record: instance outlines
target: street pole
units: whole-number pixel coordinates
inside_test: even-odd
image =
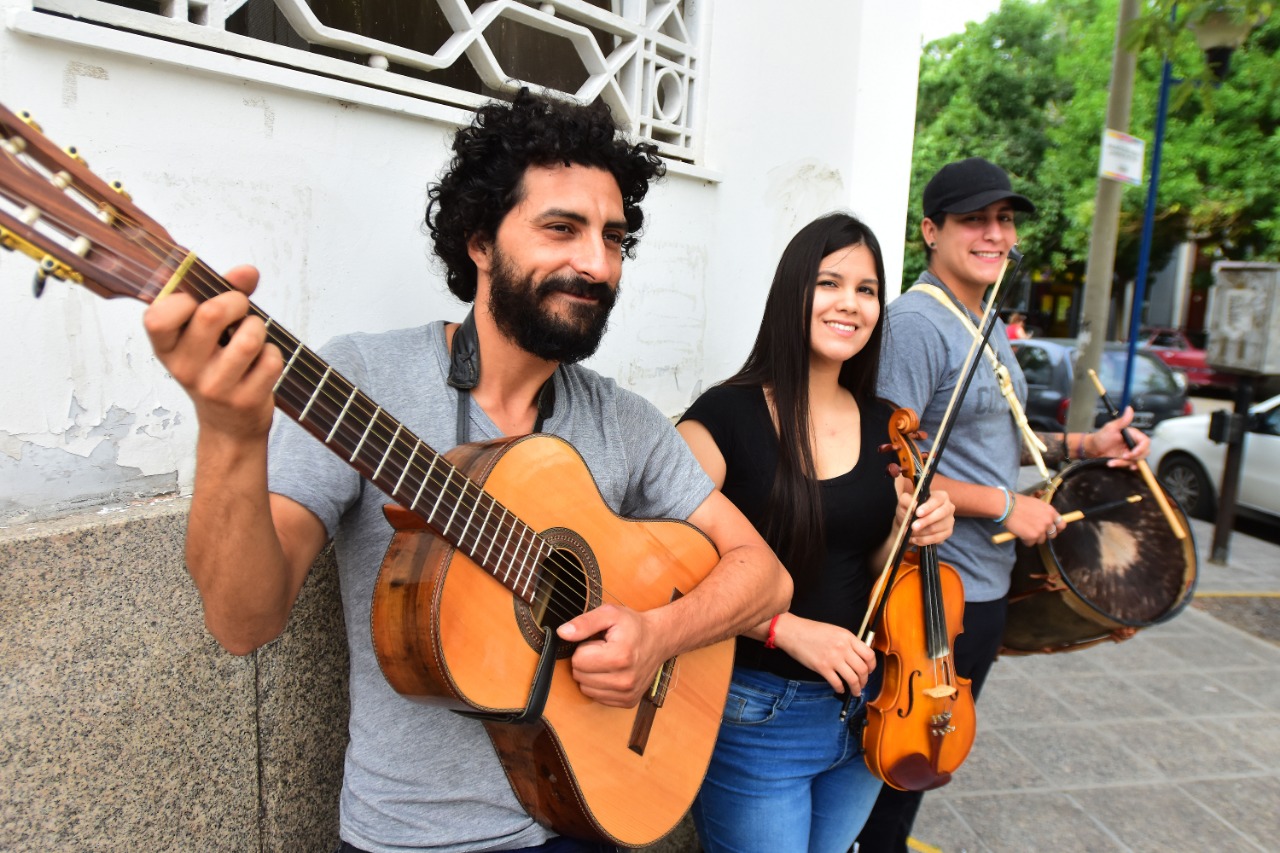
[[[1235,523],[1239,483],[1244,451],[1244,436],[1248,429],[1250,411],[1253,395],[1254,377],[1250,374],[1241,374],[1239,378],[1235,400],[1235,410],[1228,430],[1226,454],[1209,561],[1218,565],[1227,565],[1229,560],[1230,537]]]
[[[1098,370],[1100,366],[1114,273],[1119,214],[1123,184],[1100,176],[1098,182],[1083,297],[1083,308],[1079,336],[1079,346],[1067,422],[1067,431],[1085,432],[1093,430],[1097,395],[1088,374],[1089,369]],[[1130,23],[1139,16],[1139,0],[1121,0],[1113,54],[1113,61],[1105,128],[1128,133],[1136,63],[1136,54],[1123,48],[1122,41]]]
[[[1132,303],[1124,384],[1120,406],[1121,412],[1130,404],[1139,328],[1146,290],[1162,157],[1162,150],[1166,127],[1169,95],[1172,79],[1171,64],[1167,58],[1163,62],[1157,109],[1157,115],[1150,170],[1139,252],[1139,259]]]

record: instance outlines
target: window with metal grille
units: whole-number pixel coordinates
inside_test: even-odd
[[[492,98],[508,96],[524,85],[560,92],[586,102],[603,99],[629,133],[653,141],[665,157],[698,162],[704,22],[709,19],[709,0],[488,0],[92,0],[32,0],[35,9],[243,56],[446,104],[470,108]]]

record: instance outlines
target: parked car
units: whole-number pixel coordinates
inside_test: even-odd
[[[1211,520],[1216,515],[1227,446],[1208,439],[1210,415],[1200,414],[1164,421],[1153,431],[1149,462],[1158,478],[1190,516]],[[1237,498],[1237,512],[1280,521],[1280,395],[1252,407],[1246,427]]]
[[[1189,385],[1194,389],[1204,389],[1208,388],[1227,390],[1234,389],[1238,381],[1237,374],[1217,370],[1206,363],[1206,352],[1201,341],[1194,339],[1181,329],[1169,328],[1153,328],[1144,331],[1139,339],[1139,347],[1154,354],[1170,367],[1185,372]]]
[[[1037,431],[1061,431],[1065,423],[1073,384],[1077,343],[1071,339],[1032,338],[1010,342],[1028,383],[1027,418]],[[1192,410],[1187,394],[1187,379],[1152,354],[1140,350],[1134,353],[1135,364],[1130,403],[1135,410],[1134,425],[1146,430],[1166,419],[1190,414]],[[1127,344],[1107,343],[1104,347],[1098,375],[1114,404],[1120,406],[1128,355]],[[1094,424],[1101,425],[1110,419],[1103,403],[1098,401]]]

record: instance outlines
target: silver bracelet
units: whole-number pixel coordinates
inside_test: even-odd
[[[1005,500],[1005,505],[1003,514],[993,520],[995,524],[1003,524],[1009,517],[1013,508],[1014,500],[1012,493],[1007,487],[1001,485],[996,487],[1004,494]]]

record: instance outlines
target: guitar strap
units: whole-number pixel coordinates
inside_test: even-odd
[[[473,308],[456,330],[452,340],[447,384],[457,389],[458,395],[456,430],[456,444],[466,444],[469,439],[469,404],[470,392],[478,383],[480,376],[480,353]],[[545,420],[553,414],[555,403],[554,373],[542,386],[536,400],[537,416],[532,432],[540,432]]]
[[[1000,362],[989,341],[984,348],[985,354],[992,367],[1002,394],[1006,400],[1013,418],[1022,436],[1034,463],[1046,482],[1051,479],[1042,455],[1047,448],[1031,428],[1016,394],[1009,369]],[[964,325],[975,338],[980,338],[981,334],[965,311],[942,289],[927,282],[919,282],[912,286],[931,296],[950,310]]]

